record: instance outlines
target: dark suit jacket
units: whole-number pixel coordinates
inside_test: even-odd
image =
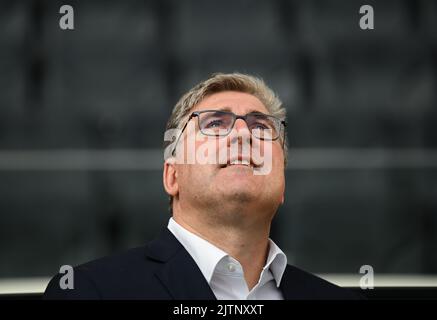
[[[56,275],[49,283],[44,295],[44,299],[158,299],[167,300],[171,299],[186,300],[197,299],[212,300],[216,298],[196,263],[185,249],[169,230],[165,228],[158,238],[142,247],[129,250],[123,253],[99,259],[74,268],[74,289],[61,289],[58,283],[63,274]],[[359,298],[355,293],[332,284],[320,278],[292,266],[288,265],[284,273],[280,287],[285,299],[355,299]]]

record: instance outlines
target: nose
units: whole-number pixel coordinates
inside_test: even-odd
[[[231,131],[229,135],[229,142],[232,144],[237,142],[237,140],[240,144],[244,142],[245,143],[251,144],[251,134],[246,122],[242,119],[237,119],[232,130]]]

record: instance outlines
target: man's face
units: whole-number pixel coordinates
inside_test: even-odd
[[[284,168],[284,156],[281,139],[270,141],[260,140],[251,136],[245,121],[241,119],[237,119],[232,130],[227,136],[204,139],[195,142],[196,150],[207,144],[216,149],[217,154],[226,148],[227,164],[216,163],[212,164],[176,164],[179,202],[182,208],[188,208],[193,207],[201,210],[214,206],[222,212],[216,217],[210,218],[218,219],[222,222],[227,221],[232,223],[245,217],[241,216],[253,212],[262,212],[266,213],[251,218],[254,223],[259,219],[271,219],[278,206],[282,203],[285,185]],[[269,114],[266,108],[259,99],[252,95],[245,93],[229,91],[225,91],[208,96],[197,105],[192,111],[213,110],[223,110],[232,112],[238,115],[245,115],[252,112],[258,112]],[[268,174],[254,174],[254,166],[239,164],[231,165],[228,161],[242,155],[242,145],[244,141],[249,142],[245,145],[250,148],[250,152],[246,154],[254,161],[252,154],[257,153],[271,152],[271,169]],[[199,134],[198,120],[195,116],[191,121],[195,124],[195,132]],[[184,143],[189,138],[194,138],[185,130],[184,135]]]

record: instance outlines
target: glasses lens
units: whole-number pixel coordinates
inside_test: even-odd
[[[233,122],[233,115],[229,113],[221,112],[209,111],[211,112],[204,112],[199,114],[199,126],[202,133],[206,135],[213,135],[217,136],[226,135],[230,132]]]
[[[268,140],[274,140],[278,138],[280,129],[279,120],[271,116],[266,115],[262,114],[251,114],[247,116],[247,124],[253,136],[259,139]]]

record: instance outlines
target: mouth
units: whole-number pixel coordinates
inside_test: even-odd
[[[243,158],[240,156],[241,157],[230,159],[229,158],[226,164],[222,164],[221,163],[220,168],[237,167],[248,168],[254,170],[252,169],[260,167],[248,158]]]

